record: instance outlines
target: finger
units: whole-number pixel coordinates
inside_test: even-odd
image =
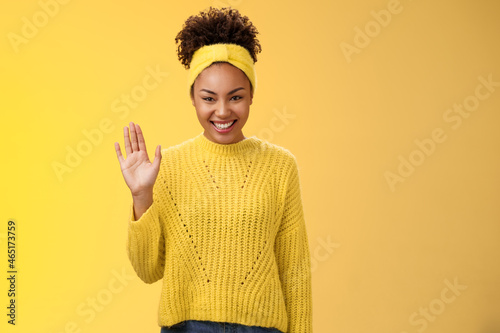
[[[132,153],[132,149],[130,140],[129,135],[129,131],[127,126],[125,126],[124,129],[124,135],[125,149],[127,154],[127,158]]]
[[[147,157],[147,151],[144,137],[142,131],[142,130],[138,124],[136,124],[137,137],[138,139],[139,149],[145,151]]]
[[[153,162],[153,165],[155,169],[159,169],[162,156],[161,153],[161,145],[158,145],[155,151],[155,158]]]
[[[139,149],[137,139],[137,137],[135,125],[133,122],[130,122],[131,141],[131,143],[133,152],[137,152]]]
[[[123,156],[121,152],[120,146],[118,142],[116,142],[114,143],[117,156],[118,159],[120,163],[120,166],[124,161],[124,160]]]

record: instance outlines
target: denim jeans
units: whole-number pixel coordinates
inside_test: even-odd
[[[161,333],[175,332],[180,333],[284,333],[275,328],[262,327],[258,326],[248,326],[234,323],[222,322],[191,320],[187,320],[168,327],[161,327]]]

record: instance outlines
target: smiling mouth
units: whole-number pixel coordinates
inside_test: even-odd
[[[233,126],[235,124],[237,120],[236,119],[234,120],[229,122],[223,123],[216,123],[212,121],[210,121],[215,127],[222,130],[227,129]]]

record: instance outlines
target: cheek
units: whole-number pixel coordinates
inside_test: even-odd
[[[196,110],[198,114],[202,115],[206,115],[210,113],[211,111],[211,110],[210,106],[205,103],[200,103],[199,101],[196,105]]]
[[[249,114],[249,109],[248,105],[241,105],[241,107],[239,106],[237,110],[235,110],[238,115],[241,119],[245,119],[248,118]]]
[[[199,120],[202,121],[208,121],[208,120],[211,116],[212,112],[208,109],[204,110],[205,109],[198,109],[198,112],[197,112]]]

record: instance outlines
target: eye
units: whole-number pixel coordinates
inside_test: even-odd
[[[231,98],[236,98],[236,100],[238,100],[242,98],[241,96],[234,96]]]
[[[201,98],[206,101],[211,101],[207,99],[212,99],[213,101],[213,98],[211,97],[204,97],[206,98]]]

